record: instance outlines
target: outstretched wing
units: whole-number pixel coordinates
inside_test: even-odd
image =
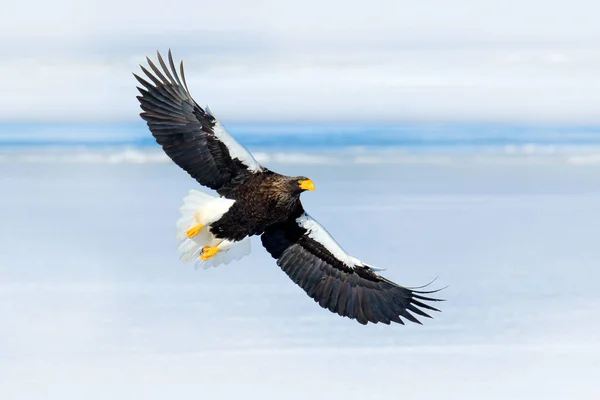
[[[375,268],[364,263],[345,252],[319,223],[304,212],[300,217],[268,228],[261,237],[263,246],[275,259],[285,273],[322,307],[340,315],[354,319],[362,324],[381,322],[387,324],[394,322],[404,324],[402,318],[417,323],[421,323],[414,315],[431,318],[423,309],[437,311],[437,309],[424,303],[441,300],[423,296],[436,291],[419,291],[397,285],[374,272]]]
[[[133,74],[144,88],[137,87],[142,96],[137,96],[143,111],[140,115],[147,123],[152,135],[171,159],[201,184],[216,190],[225,197],[232,189],[252,176],[265,170],[246,149],[241,146],[225,129],[206,106],[205,110],[199,106],[190,95],[185,78],[182,61],[180,65],[181,80],[176,70],[170,50],[168,56],[170,70],[159,53],[157,55],[162,71],[147,57],[147,61],[152,72],[141,65],[141,69],[152,83],[135,74]]]

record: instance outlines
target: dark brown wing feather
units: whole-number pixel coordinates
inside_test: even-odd
[[[211,114],[197,104],[188,91],[183,70],[183,61],[180,66],[181,80],[178,74],[169,50],[168,58],[170,70],[158,52],[158,58],[162,71],[148,58],[147,62],[152,72],[141,65],[142,70],[151,82],[134,74],[143,88],[137,87],[142,96],[137,96],[143,111],[140,115],[146,121],[152,134],[168,156],[202,185],[216,190],[220,194],[225,196],[239,184],[244,182],[255,174],[263,171],[253,171],[241,160],[232,157],[226,143],[215,134],[215,127],[218,122]],[[229,136],[230,142],[235,140]]]
[[[298,225],[294,218],[289,221],[269,227],[261,237],[263,246],[276,259],[278,264],[285,273],[322,307],[334,313],[356,320],[362,324],[381,322],[385,324],[392,322],[404,324],[403,318],[416,323],[421,323],[416,316],[431,318],[424,310],[439,311],[425,302],[441,301],[424,295],[437,291],[419,291],[400,286],[380,276],[366,266],[351,268],[333,256],[325,246],[307,235],[307,230]]]

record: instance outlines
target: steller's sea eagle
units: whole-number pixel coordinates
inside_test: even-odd
[[[250,236],[261,235],[262,244],[285,273],[322,307],[342,316],[357,320],[361,324],[394,322],[404,324],[403,319],[420,324],[416,316],[430,317],[424,310],[440,311],[426,303],[440,300],[427,296],[436,291],[421,291],[397,285],[376,273],[378,269],[365,263],[345,252],[323,227],[305,211],[300,200],[300,193],[315,188],[314,182],[303,176],[290,177],[279,174],[264,167],[227,132],[208,107],[202,108],[192,98],[186,82],[182,62],[178,74],[170,50],[168,56],[169,68],[158,52],[159,69],[148,57],[147,61],[151,71],[141,66],[148,80],[134,74],[141,85],[139,100],[143,111],[140,115],[146,122],[153,136],[170,158],[202,185],[216,191],[220,196],[214,197],[192,189],[181,207],[182,218],[177,223],[181,257],[184,262],[196,261],[197,265],[212,266],[224,264],[250,253]]]

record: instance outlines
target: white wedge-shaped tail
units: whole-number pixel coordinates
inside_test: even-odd
[[[251,253],[251,243],[250,238],[246,238],[239,242],[235,242],[215,237],[210,230],[211,224],[219,220],[230,208],[234,204],[235,200],[212,196],[197,190],[192,189],[183,200],[183,204],[180,208],[181,217],[177,222],[177,238],[181,240],[178,250],[181,254],[180,259],[184,262],[195,261],[196,268],[201,266],[205,268],[229,263],[234,260],[238,260]],[[205,246],[218,247],[218,252],[208,260],[202,260],[200,257]]]

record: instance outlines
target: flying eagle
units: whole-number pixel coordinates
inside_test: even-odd
[[[219,196],[215,197],[192,189],[181,207],[182,218],[177,223],[181,257],[184,262],[193,261],[205,267],[229,263],[250,253],[250,236],[260,235],[262,244],[286,274],[322,307],[342,316],[357,320],[360,324],[393,322],[404,324],[403,319],[420,324],[416,316],[432,318],[424,310],[440,311],[426,303],[440,300],[427,296],[437,291],[422,291],[400,286],[376,273],[380,270],[346,253],[325,229],[305,211],[300,200],[301,193],[316,189],[313,181],[303,176],[290,177],[276,173],[259,164],[252,155],[229,134],[208,106],[201,108],[192,97],[186,83],[182,61],[178,74],[170,50],[167,64],[157,52],[160,69],[147,57],[150,70],[140,66],[147,79],[133,74],[143,87],[137,87],[142,96],[137,96],[143,111],[140,115],[146,122],[153,136],[170,158],[202,185],[216,191]]]

